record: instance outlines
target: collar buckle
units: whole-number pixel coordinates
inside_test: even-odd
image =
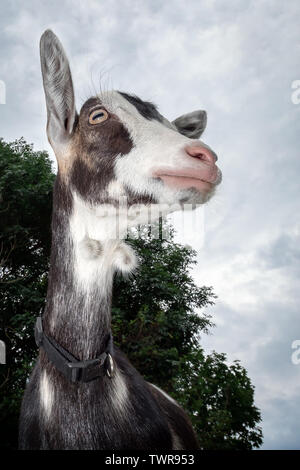
[[[107,353],[107,357],[106,362],[107,360],[106,373],[107,375],[110,379],[114,377],[115,373],[115,366],[114,361],[110,353]]]
[[[98,365],[100,369],[104,362],[104,361],[100,356],[99,358],[82,361],[72,362],[68,362],[67,365],[71,372],[70,378],[71,382],[75,383],[81,381],[87,381],[92,380],[92,377],[95,373],[98,374]]]
[[[80,361],[53,339],[46,335],[43,330],[42,318],[38,317],[36,321],[35,330],[35,340],[38,347],[42,347],[46,353],[49,360],[65,377],[73,383],[84,382],[89,382],[93,380],[106,375],[110,378],[113,377],[115,370],[115,364],[112,356],[113,346],[112,334],[110,333],[106,350],[97,358]]]

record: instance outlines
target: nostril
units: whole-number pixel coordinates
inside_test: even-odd
[[[217,155],[211,150],[207,148],[200,146],[187,146],[185,149],[187,154],[192,157],[198,158],[203,161],[210,163],[215,163],[217,159]]]
[[[200,153],[193,155],[193,156],[200,159],[204,161],[209,159],[207,157],[206,155],[202,153]]]

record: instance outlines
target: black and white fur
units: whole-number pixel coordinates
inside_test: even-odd
[[[184,202],[205,203],[213,193],[203,195],[192,189],[178,190],[167,187],[157,178],[151,177],[151,169],[163,162],[171,167],[177,167],[184,155],[184,146],[195,142],[205,128],[206,116],[205,111],[197,111],[178,118],[172,123],[159,114],[155,106],[134,96],[115,91],[103,93],[88,100],[77,115],[69,63],[60,42],[49,29],[41,37],[41,62],[48,117],[47,133],[58,162],[58,172],[54,189],[53,205],[51,258],[47,299],[43,320],[45,332],[80,360],[97,358],[104,349],[111,326],[111,296],[114,271],[129,272],[136,267],[135,253],[122,239],[128,224],[128,208],[135,208],[129,219],[132,226],[146,220],[145,209],[152,207],[155,214],[161,208]],[[197,440],[187,415],[176,402],[155,386],[147,383],[119,350],[115,349],[114,358],[116,373],[113,378],[105,377],[86,383],[74,384],[68,381],[48,360],[42,348],[26,389],[21,410],[19,440],[19,449],[135,449],[158,450],[198,448]],[[99,126],[91,126],[88,120],[91,110],[98,107],[103,108],[109,113],[109,119]],[[121,236],[116,237],[116,211],[118,211],[118,229]],[[126,207],[121,204],[126,197]]]

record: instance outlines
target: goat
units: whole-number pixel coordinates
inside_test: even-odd
[[[171,122],[161,115],[153,104],[127,93],[116,91],[104,92],[87,100],[77,115],[71,74],[67,57],[59,40],[50,29],[42,35],[40,45],[41,65],[47,109],[47,136],[57,158],[58,168],[53,195],[52,240],[49,279],[45,310],[36,327],[36,339],[40,349],[38,359],[25,390],[21,410],[19,433],[19,449],[103,449],[109,450],[142,449],[146,450],[197,449],[198,443],[190,421],[178,403],[154,385],[146,382],[119,349],[113,347],[111,333],[111,296],[114,271],[130,272],[136,267],[136,259],[133,249],[122,240],[129,220],[132,227],[146,220],[151,206],[155,215],[163,208],[167,214],[174,203],[202,204],[209,200],[221,180],[221,173],[215,163],[217,157],[210,148],[198,139],[206,126],[206,112],[197,111],[184,115]],[[133,215],[126,217],[128,210],[134,208]]]

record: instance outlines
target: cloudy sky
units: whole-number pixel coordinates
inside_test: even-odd
[[[198,252],[198,264],[193,273],[199,285],[212,285],[219,299],[211,310],[216,326],[211,335],[202,338],[205,349],[228,353],[229,362],[239,358],[248,371],[256,390],[256,403],[263,415],[264,449],[300,449],[300,366],[292,363],[292,342],[300,339],[299,305],[300,301],[300,208],[299,200],[300,178],[300,106],[297,99],[292,99],[292,83],[300,78],[300,4],[299,0],[248,1],[222,0],[80,1],[22,1],[1,2],[0,31],[0,78],[6,85],[6,104],[0,104],[0,136],[9,141],[23,136],[38,149],[46,149],[53,155],[46,140],[45,129],[46,114],[40,72],[38,44],[41,33],[47,28],[52,28],[62,41],[70,59],[78,107],[100,87],[115,88],[135,93],[158,104],[162,114],[171,120],[186,112],[201,108],[208,111],[208,127],[202,139],[218,153],[224,179],[218,193],[204,210],[205,239],[196,230],[190,242]]]

